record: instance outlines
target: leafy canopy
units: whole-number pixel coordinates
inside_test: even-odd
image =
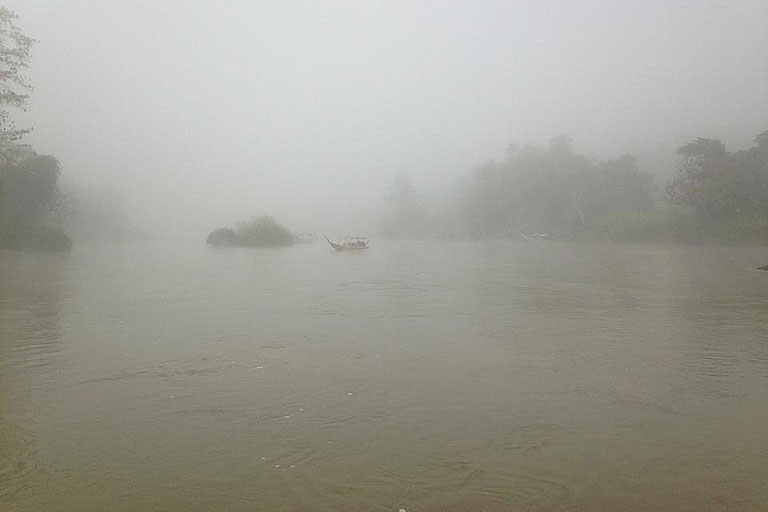
[[[25,110],[32,86],[25,74],[30,62],[30,53],[35,40],[21,32],[16,23],[18,17],[15,13],[4,7],[0,7],[0,143],[16,142],[30,130],[17,127],[11,116],[11,108]]]

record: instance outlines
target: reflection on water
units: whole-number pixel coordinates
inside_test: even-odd
[[[761,250],[486,242],[482,243],[379,243],[365,254],[336,254],[319,244],[276,250],[216,250],[142,243],[82,246],[65,256],[0,253],[0,511],[99,510],[331,510],[765,510],[768,506],[768,321],[768,275],[752,270],[766,259]]]

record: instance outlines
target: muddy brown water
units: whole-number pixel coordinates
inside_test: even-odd
[[[320,243],[275,250],[213,249],[200,245],[145,242],[77,245],[69,255],[0,252],[0,511],[62,511],[568,511],[763,511],[768,509],[768,276],[755,268],[768,262],[768,249],[488,242],[374,242],[370,251],[339,255]]]

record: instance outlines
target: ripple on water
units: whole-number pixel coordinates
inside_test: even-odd
[[[35,330],[23,337],[8,333],[0,332],[0,336],[6,344],[2,359],[0,359],[0,364],[10,368],[42,368],[50,365],[55,355],[62,350],[58,338],[45,330]]]
[[[512,244],[420,245],[406,257],[380,260],[381,265],[327,264],[311,255],[297,266],[298,251],[203,251],[199,261],[192,247],[166,254],[131,244],[71,254],[77,272],[38,278],[30,272],[10,284],[0,276],[0,509],[29,510],[19,504],[40,503],[39,511],[60,510],[67,499],[88,510],[131,510],[508,511],[596,510],[604,500],[640,510],[759,509],[765,502],[765,393],[768,375],[765,280],[745,279],[703,251],[649,250],[650,260],[629,247]]]
[[[0,470],[0,506],[4,500],[9,500],[17,495],[30,491],[30,486],[34,476],[39,470],[34,444],[17,429],[10,431],[9,427],[0,424]]]
[[[551,475],[524,475],[501,471],[492,471],[481,462],[458,458],[436,456],[421,463],[406,466],[383,468],[365,475],[350,468],[346,471],[335,471],[323,477],[304,481],[300,472],[301,483],[290,491],[299,495],[295,499],[304,503],[315,503],[314,509],[341,510],[397,510],[401,509],[422,511],[465,510],[503,511],[507,510],[548,511],[570,510],[574,508],[576,489],[572,483]]]

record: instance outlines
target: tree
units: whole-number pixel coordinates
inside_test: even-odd
[[[475,232],[496,235],[508,235],[527,231],[550,232],[573,236],[585,232],[597,217],[618,213],[644,212],[651,208],[650,192],[652,177],[638,169],[637,160],[629,154],[600,164],[573,150],[571,140],[566,134],[551,138],[547,146],[526,146],[520,149],[515,146],[508,147],[506,160],[502,162],[489,161],[474,173],[474,187],[464,209],[466,224]]]
[[[680,147],[677,152],[681,157],[678,174],[668,186],[667,191],[670,202],[684,206],[692,207],[705,217],[712,219],[716,218],[728,210],[730,201],[727,194],[729,154],[721,140],[698,137],[693,141]]]
[[[38,154],[28,146],[18,144],[19,140],[31,130],[17,127],[11,115],[12,109],[25,109],[32,86],[25,74],[30,62],[30,52],[35,40],[23,34],[16,24],[17,15],[4,7],[0,8],[0,246],[15,248],[29,248],[43,250],[69,249],[70,240],[56,224],[53,214],[61,203],[61,194],[57,185],[60,169],[59,162],[52,156]]]
[[[651,188],[653,178],[651,174],[640,171],[636,157],[626,154],[617,159],[613,159],[601,162],[597,166],[595,183],[593,184],[592,191],[595,202],[592,206],[596,214],[605,213],[634,212],[646,212],[652,209]]]
[[[60,171],[60,164],[53,156],[41,155],[29,151],[27,154],[15,157],[12,161],[0,163],[0,247],[49,249],[68,248],[70,243],[68,239],[59,228],[51,226],[57,224],[56,219],[52,218],[61,202],[61,194],[57,184]]]
[[[678,153],[682,157],[677,177],[668,185],[668,195],[671,202],[694,208],[706,222],[741,215],[757,215],[768,218],[768,132],[762,132],[755,140],[757,146],[750,149],[729,153],[722,142],[716,139],[698,138],[678,149]]]
[[[16,14],[4,7],[0,7],[0,143],[6,144],[17,141],[31,130],[18,128],[11,116],[11,108],[25,110],[28,98],[28,93],[33,89],[25,73],[29,66],[31,48],[36,40],[23,34],[17,26],[15,22],[18,17]]]
[[[381,229],[384,235],[398,237],[398,236],[417,237],[423,236],[427,232],[428,214],[423,199],[413,186],[408,176],[404,174],[397,174],[386,191],[385,198],[388,205],[388,213],[382,224]]]

